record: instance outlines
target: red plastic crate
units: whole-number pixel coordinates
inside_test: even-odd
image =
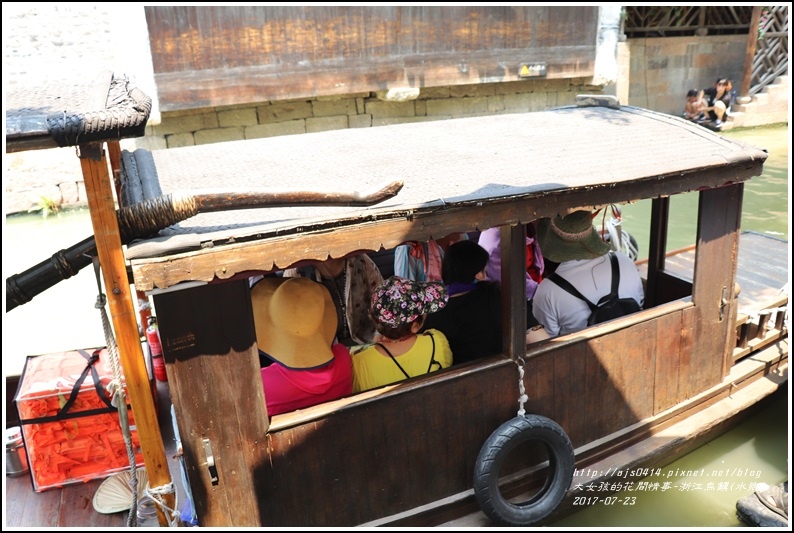
[[[102,348],[31,356],[27,358],[15,399],[20,421],[34,489],[38,492],[72,483],[83,482],[104,477],[129,468],[128,452],[122,433],[117,409],[109,403],[111,398],[107,388],[114,377],[107,350]],[[128,414],[136,463],[139,467],[144,464],[132,411],[128,410]]]

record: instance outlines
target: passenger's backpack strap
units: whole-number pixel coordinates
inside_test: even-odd
[[[620,278],[619,266],[617,257],[614,253],[610,252],[610,257],[612,272],[612,282],[610,298],[617,298],[618,294],[618,290]]]
[[[423,334],[430,336],[432,344],[432,349],[431,356],[428,368],[427,373],[429,373],[433,365],[434,364],[438,365],[439,369],[441,369],[441,363],[434,359],[435,349],[435,343],[433,334],[429,331],[427,331]]]
[[[550,280],[556,283],[560,287],[567,292],[576,297],[584,301],[588,306],[593,313],[597,307],[586,298],[571,284],[566,280],[560,276],[556,272],[545,278]]]
[[[545,279],[550,279],[567,292],[580,299],[586,302],[592,313],[598,308],[586,298],[570,283],[555,272]],[[613,298],[617,296],[620,277],[619,270],[619,266],[617,258],[611,251],[609,254],[611,263],[612,273],[611,293],[607,296]]]
[[[376,346],[378,346],[382,348],[389,356],[405,376],[406,378],[410,378],[410,376],[397,361],[390,351],[381,343],[376,343]]]

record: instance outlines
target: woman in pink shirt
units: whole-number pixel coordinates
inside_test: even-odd
[[[338,323],[337,313],[329,292],[322,284],[307,278],[264,278],[255,284],[251,291],[257,342],[263,360],[271,362],[261,369],[267,412],[271,416],[346,396],[352,393],[352,364],[348,348],[340,343],[333,343]]]

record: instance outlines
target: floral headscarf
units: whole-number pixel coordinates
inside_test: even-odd
[[[401,324],[410,323],[416,320],[422,315],[433,313],[445,307],[448,300],[448,294],[444,285],[436,282],[419,282],[395,276],[392,276],[382,283],[373,294],[371,309],[373,317],[380,323],[394,328]]]

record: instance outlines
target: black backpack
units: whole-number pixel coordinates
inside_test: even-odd
[[[587,324],[589,326],[627,315],[641,310],[640,306],[634,298],[618,298],[618,289],[620,278],[619,266],[617,258],[614,254],[609,252],[612,270],[612,281],[611,292],[599,300],[595,305],[588,300],[572,285],[556,273],[554,273],[547,278],[554,282],[571,294],[587,303],[591,311]]]

